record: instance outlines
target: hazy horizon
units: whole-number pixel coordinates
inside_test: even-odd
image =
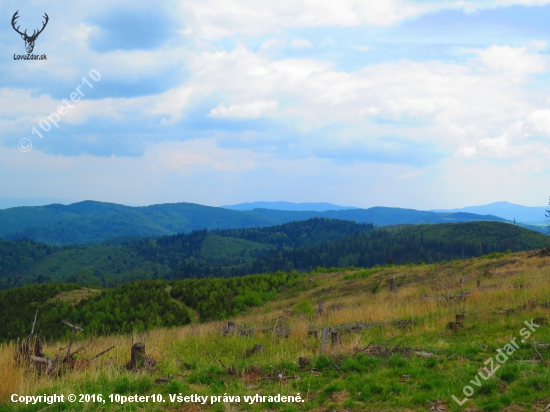
[[[276,201],[254,201],[223,205],[213,205],[203,204],[196,202],[189,201],[173,202],[154,202],[146,204],[129,204],[118,202],[113,202],[90,199],[73,200],[67,199],[45,198],[12,198],[0,197],[0,209],[4,209],[13,207],[28,206],[41,206],[55,204],[62,204],[67,205],[87,201],[93,201],[119,204],[134,207],[139,207],[148,206],[165,203],[191,203],[200,204],[206,206],[226,208],[237,206],[261,203],[274,203],[302,205],[313,204],[317,205],[328,204],[342,208],[360,208],[353,205],[342,205],[329,202],[296,202],[280,200]],[[481,205],[470,205],[445,209],[439,208],[418,209],[418,210],[439,211],[451,211],[473,207],[487,206],[500,203],[506,203],[523,207],[531,207],[546,208],[549,206],[537,205],[525,205],[504,201],[496,201]],[[374,205],[364,208],[375,207],[399,207],[409,209],[415,209],[410,207],[400,206]],[[283,210],[296,210],[294,209],[280,209]],[[301,208],[301,210],[310,210]]]

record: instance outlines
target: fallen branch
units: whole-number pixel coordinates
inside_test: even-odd
[[[116,345],[112,345],[111,347],[101,352],[94,356],[91,360],[91,362],[93,362],[99,358],[99,357],[113,349],[115,346]]]

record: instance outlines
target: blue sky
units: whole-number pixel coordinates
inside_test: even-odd
[[[216,206],[251,201],[329,202],[360,207],[391,206],[425,209],[459,207],[504,200],[527,205],[545,205],[550,167],[550,25],[550,0],[434,1],[386,0],[310,1],[194,0],[153,3],[137,0],[58,2],[4,0],[0,5],[0,96],[0,197],[90,199],[136,205],[184,201]],[[47,54],[47,61],[14,60],[14,55],[25,54],[24,42],[9,24],[16,10],[20,11],[17,25],[31,33],[42,26],[44,12],[49,14],[49,23],[36,41],[34,54]],[[63,114],[55,113],[64,100],[70,103]],[[71,104],[70,97],[79,91],[79,101]]]

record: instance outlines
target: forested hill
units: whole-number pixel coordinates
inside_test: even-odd
[[[85,201],[68,205],[54,205],[31,207],[19,207],[0,210],[0,237],[11,240],[26,239],[58,245],[71,244],[93,244],[120,237],[146,237],[170,235],[204,229],[220,229],[262,227],[277,225],[294,221],[302,221],[317,217],[356,221],[360,223],[372,223],[377,226],[386,225],[478,221],[486,220],[499,221],[505,220],[494,216],[465,213],[440,213],[397,208],[375,207],[368,209],[337,210],[323,212],[256,209],[249,211],[239,211],[188,203],[162,204],[143,207],[132,207],[116,204],[91,201]]]
[[[405,264],[415,262],[431,263],[444,260],[474,257],[494,252],[530,250],[550,246],[550,236],[513,225],[499,222],[470,222],[466,223],[427,225],[414,225],[397,228],[384,228],[370,232],[351,235],[341,239],[310,246],[291,249],[269,254],[263,254],[253,261],[231,266],[225,266],[212,264],[202,265],[198,261],[189,260],[182,263],[170,276],[176,278],[243,275],[253,273],[274,272],[278,270],[309,270],[319,267],[370,267],[392,263]]]
[[[516,251],[535,249],[548,245],[550,238],[546,235],[502,222],[475,222],[428,225],[408,225],[388,228],[340,220],[316,218],[309,220],[262,228],[211,230],[201,230],[190,233],[104,244],[81,246],[52,246],[27,240],[9,241],[0,239],[0,290],[32,283],[42,283],[54,281],[76,283],[83,285],[110,287],[130,281],[142,279],[225,277],[278,271],[307,270],[318,267],[346,267],[351,265],[365,267],[386,264],[389,258],[394,263],[427,262],[482,255],[493,252]]]
[[[189,235],[171,236],[149,241],[149,247],[145,243],[111,246],[110,253],[125,247],[127,260],[133,247],[136,260],[145,251],[157,250],[157,255],[144,262],[154,266],[154,261],[170,260],[180,252],[192,256],[165,274],[177,278],[129,282],[107,289],[101,285],[89,287],[64,283],[29,285],[0,292],[0,308],[4,321],[0,326],[0,342],[26,336],[29,332],[35,312],[39,313],[37,329],[48,338],[67,337],[71,330],[62,326],[60,322],[66,320],[85,327],[85,335],[92,336],[105,333],[138,331],[186,324],[197,315],[201,321],[231,317],[249,308],[277,298],[282,291],[298,291],[310,287],[311,268],[314,272],[339,271],[336,267],[348,269],[375,266],[374,270],[355,272],[351,276],[364,276],[380,271],[379,265],[409,264],[408,269],[419,264],[483,255],[487,258],[497,257],[502,252],[541,248],[550,244],[548,236],[508,224],[489,222],[408,226],[396,228],[381,228],[331,220],[314,219],[302,225],[294,223],[275,228],[236,231],[196,232]],[[99,246],[66,250],[47,249],[46,245],[18,243],[20,256],[26,249],[27,260],[32,255],[65,266],[67,252],[90,254],[97,261]],[[240,263],[220,263],[218,247],[222,246],[225,260],[240,255],[243,250],[238,245],[250,248],[255,244],[257,257],[249,257]],[[107,283],[127,279],[127,273],[105,272]],[[89,278],[83,277],[76,280],[84,284],[100,280],[92,274]],[[248,272],[273,272],[264,274],[230,277],[223,277]],[[328,233],[341,238],[327,242],[323,240]],[[112,262],[116,259],[109,254],[105,262]],[[237,249],[226,248],[225,241]],[[194,265],[190,274],[184,270]],[[489,263],[476,266],[490,267]],[[102,254],[110,250],[99,249]],[[192,279],[179,279],[190,275]]]
[[[200,230],[189,233],[156,238],[136,239],[129,238],[124,241],[114,242],[109,241],[104,244],[81,246],[53,246],[26,240],[10,241],[0,240],[0,290],[30,283],[38,283],[52,281],[65,281],[87,285],[111,286],[133,280],[164,277],[182,264],[190,262],[201,267],[229,267],[250,262],[262,255],[295,248],[306,247],[343,238],[350,235],[374,231],[373,224],[358,224],[354,222],[315,218],[315,219],[262,228],[219,230]]]

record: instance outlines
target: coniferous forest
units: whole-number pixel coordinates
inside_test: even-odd
[[[421,262],[428,263],[446,259],[464,258],[495,252],[528,250],[547,246],[548,236],[513,225],[499,222],[472,222],[449,224],[402,225],[376,228],[371,224],[320,218],[308,220],[262,228],[211,230],[202,229],[182,234],[149,238],[118,238],[100,244],[55,246],[23,239],[14,241],[0,240],[0,289],[7,289],[33,283],[64,282],[96,287],[110,287],[137,280],[175,279],[242,276],[250,274],[284,271],[308,271],[318,267],[370,267],[391,262],[398,264]]]
[[[188,324],[194,315],[200,321],[228,318],[273,299],[283,290],[302,288],[308,272],[353,267],[369,268],[390,265],[414,265],[500,253],[543,248],[549,245],[549,237],[514,225],[498,222],[477,222],[376,227],[372,224],[321,218],[262,228],[199,230],[175,235],[147,238],[117,238],[98,245],[72,245],[56,246],[24,239],[12,241],[0,239],[0,284],[4,290],[0,292],[0,309],[6,320],[0,327],[0,340],[11,340],[28,334],[35,312],[39,312],[38,325],[47,338],[62,338],[71,331],[57,327],[62,319],[86,326],[86,333],[97,334],[138,331]]]

